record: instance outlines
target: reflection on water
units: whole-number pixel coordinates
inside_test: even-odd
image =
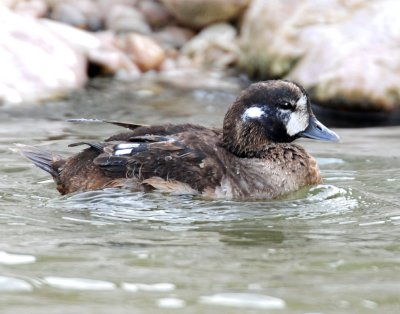
[[[15,143],[47,146],[64,155],[72,154],[67,144],[85,138],[101,139],[118,130],[115,126],[76,126],[63,121],[70,117],[101,117],[146,123],[194,121],[210,125],[219,125],[227,107],[240,89],[230,80],[225,90],[204,88],[196,89],[173,88],[165,83],[148,81],[134,86],[100,84],[98,90],[80,94],[67,101],[29,108],[2,108],[0,136],[0,313],[61,313],[80,313],[144,313],[182,311],[186,313],[263,313],[267,310],[279,313],[397,313],[400,306],[398,298],[399,285],[400,221],[399,194],[400,190],[399,128],[356,129],[339,130],[343,143],[334,144],[306,141],[301,142],[317,159],[324,177],[324,184],[306,188],[276,200],[244,202],[204,199],[188,196],[171,196],[157,193],[145,194],[112,189],[59,196],[48,176],[8,149]]]

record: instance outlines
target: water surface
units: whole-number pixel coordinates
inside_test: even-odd
[[[144,123],[177,122],[194,122],[212,126],[220,126],[225,110],[241,89],[237,79],[222,79],[218,88],[207,79],[195,78],[173,82],[148,79],[133,83],[95,82],[88,90],[77,93],[72,98],[47,104],[14,108],[2,107],[0,118],[0,313],[295,313],[400,313],[400,160],[400,127],[337,130],[343,142],[335,144],[307,141],[298,141],[317,158],[325,180],[321,185],[304,189],[278,200],[250,202],[212,201],[195,198],[110,190],[83,193],[60,197],[48,176],[8,149],[15,143],[44,146],[65,155],[78,150],[68,148],[67,144],[84,139],[100,139],[120,130],[112,125],[74,125],[64,120],[73,117],[95,117]]]

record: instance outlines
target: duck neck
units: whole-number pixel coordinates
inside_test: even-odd
[[[261,129],[253,126],[254,125],[245,125],[240,121],[236,119],[230,119],[228,112],[224,120],[223,128],[222,145],[225,148],[233,154],[239,157],[246,158],[256,158],[260,156],[260,152],[264,151],[267,145],[272,143],[266,138],[264,134],[260,134]]]

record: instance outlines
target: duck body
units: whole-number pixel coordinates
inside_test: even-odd
[[[301,187],[320,183],[322,179],[315,159],[301,147],[290,142],[298,137],[303,136],[329,140],[338,140],[337,135],[320,124],[312,114],[307,94],[296,84],[286,81],[267,81],[254,84],[244,91],[228,111],[222,129],[208,128],[192,124],[148,126],[108,121],[103,121],[128,128],[130,131],[115,135],[104,141],[88,141],[76,143],[69,146],[86,145],[90,146],[77,154],[66,159],[46,151],[32,147],[23,148],[21,153],[36,165],[52,175],[61,194],[115,187],[125,188],[135,191],[151,191],[156,190],[179,194],[194,194],[212,198],[241,199],[265,199],[272,198],[295,191]]]

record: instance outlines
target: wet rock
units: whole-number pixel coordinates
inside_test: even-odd
[[[154,70],[158,68],[164,60],[166,56],[164,51],[155,41],[148,37],[140,34],[130,33],[132,34],[127,34],[121,37],[119,42],[120,44],[120,48],[128,53],[134,63],[139,66],[142,71]]]
[[[117,5],[113,6],[106,18],[106,25],[107,29],[120,33],[127,32],[135,32],[143,34],[151,34],[151,28],[147,23],[143,14],[138,10],[132,7],[124,5]]]
[[[329,0],[318,2],[310,0],[292,1],[284,1],[272,0],[268,1],[254,0],[246,13],[241,31],[241,41],[242,53],[241,64],[249,74],[265,78],[274,77],[283,77],[298,81],[311,91],[314,101],[328,107],[344,109],[375,111],[390,111],[400,107],[400,51],[398,47],[400,40],[400,20],[396,17],[400,11],[400,2],[393,0],[374,1],[362,0],[345,1]]]
[[[220,23],[208,27],[202,30],[198,35],[193,38],[183,46],[181,51],[183,55],[191,59],[195,65],[199,67],[203,66],[217,68],[224,68],[235,63],[238,57],[238,50],[237,45],[235,42],[237,33],[236,30],[232,25],[224,23]]]
[[[79,28],[91,30],[96,31],[102,28],[103,24],[103,16],[97,5],[94,2],[86,0],[81,1],[73,0],[75,1],[61,2],[59,1],[55,2],[52,8],[51,18],[57,21],[71,25]]]
[[[73,89],[82,87],[86,82],[86,61],[83,53],[71,47],[35,19],[24,17],[14,13],[4,7],[0,6],[0,19],[2,25],[0,29],[0,102],[12,103],[35,102],[60,96]]]
[[[249,2],[249,0],[193,0],[189,1],[185,0],[160,0],[162,2],[173,16],[184,25],[195,28],[201,28],[217,22],[225,22],[237,18],[242,13]]]
[[[152,0],[140,1],[137,6],[140,11],[144,16],[149,24],[154,28],[160,28],[165,26],[171,22],[172,17],[167,9],[163,5],[156,1]]]

